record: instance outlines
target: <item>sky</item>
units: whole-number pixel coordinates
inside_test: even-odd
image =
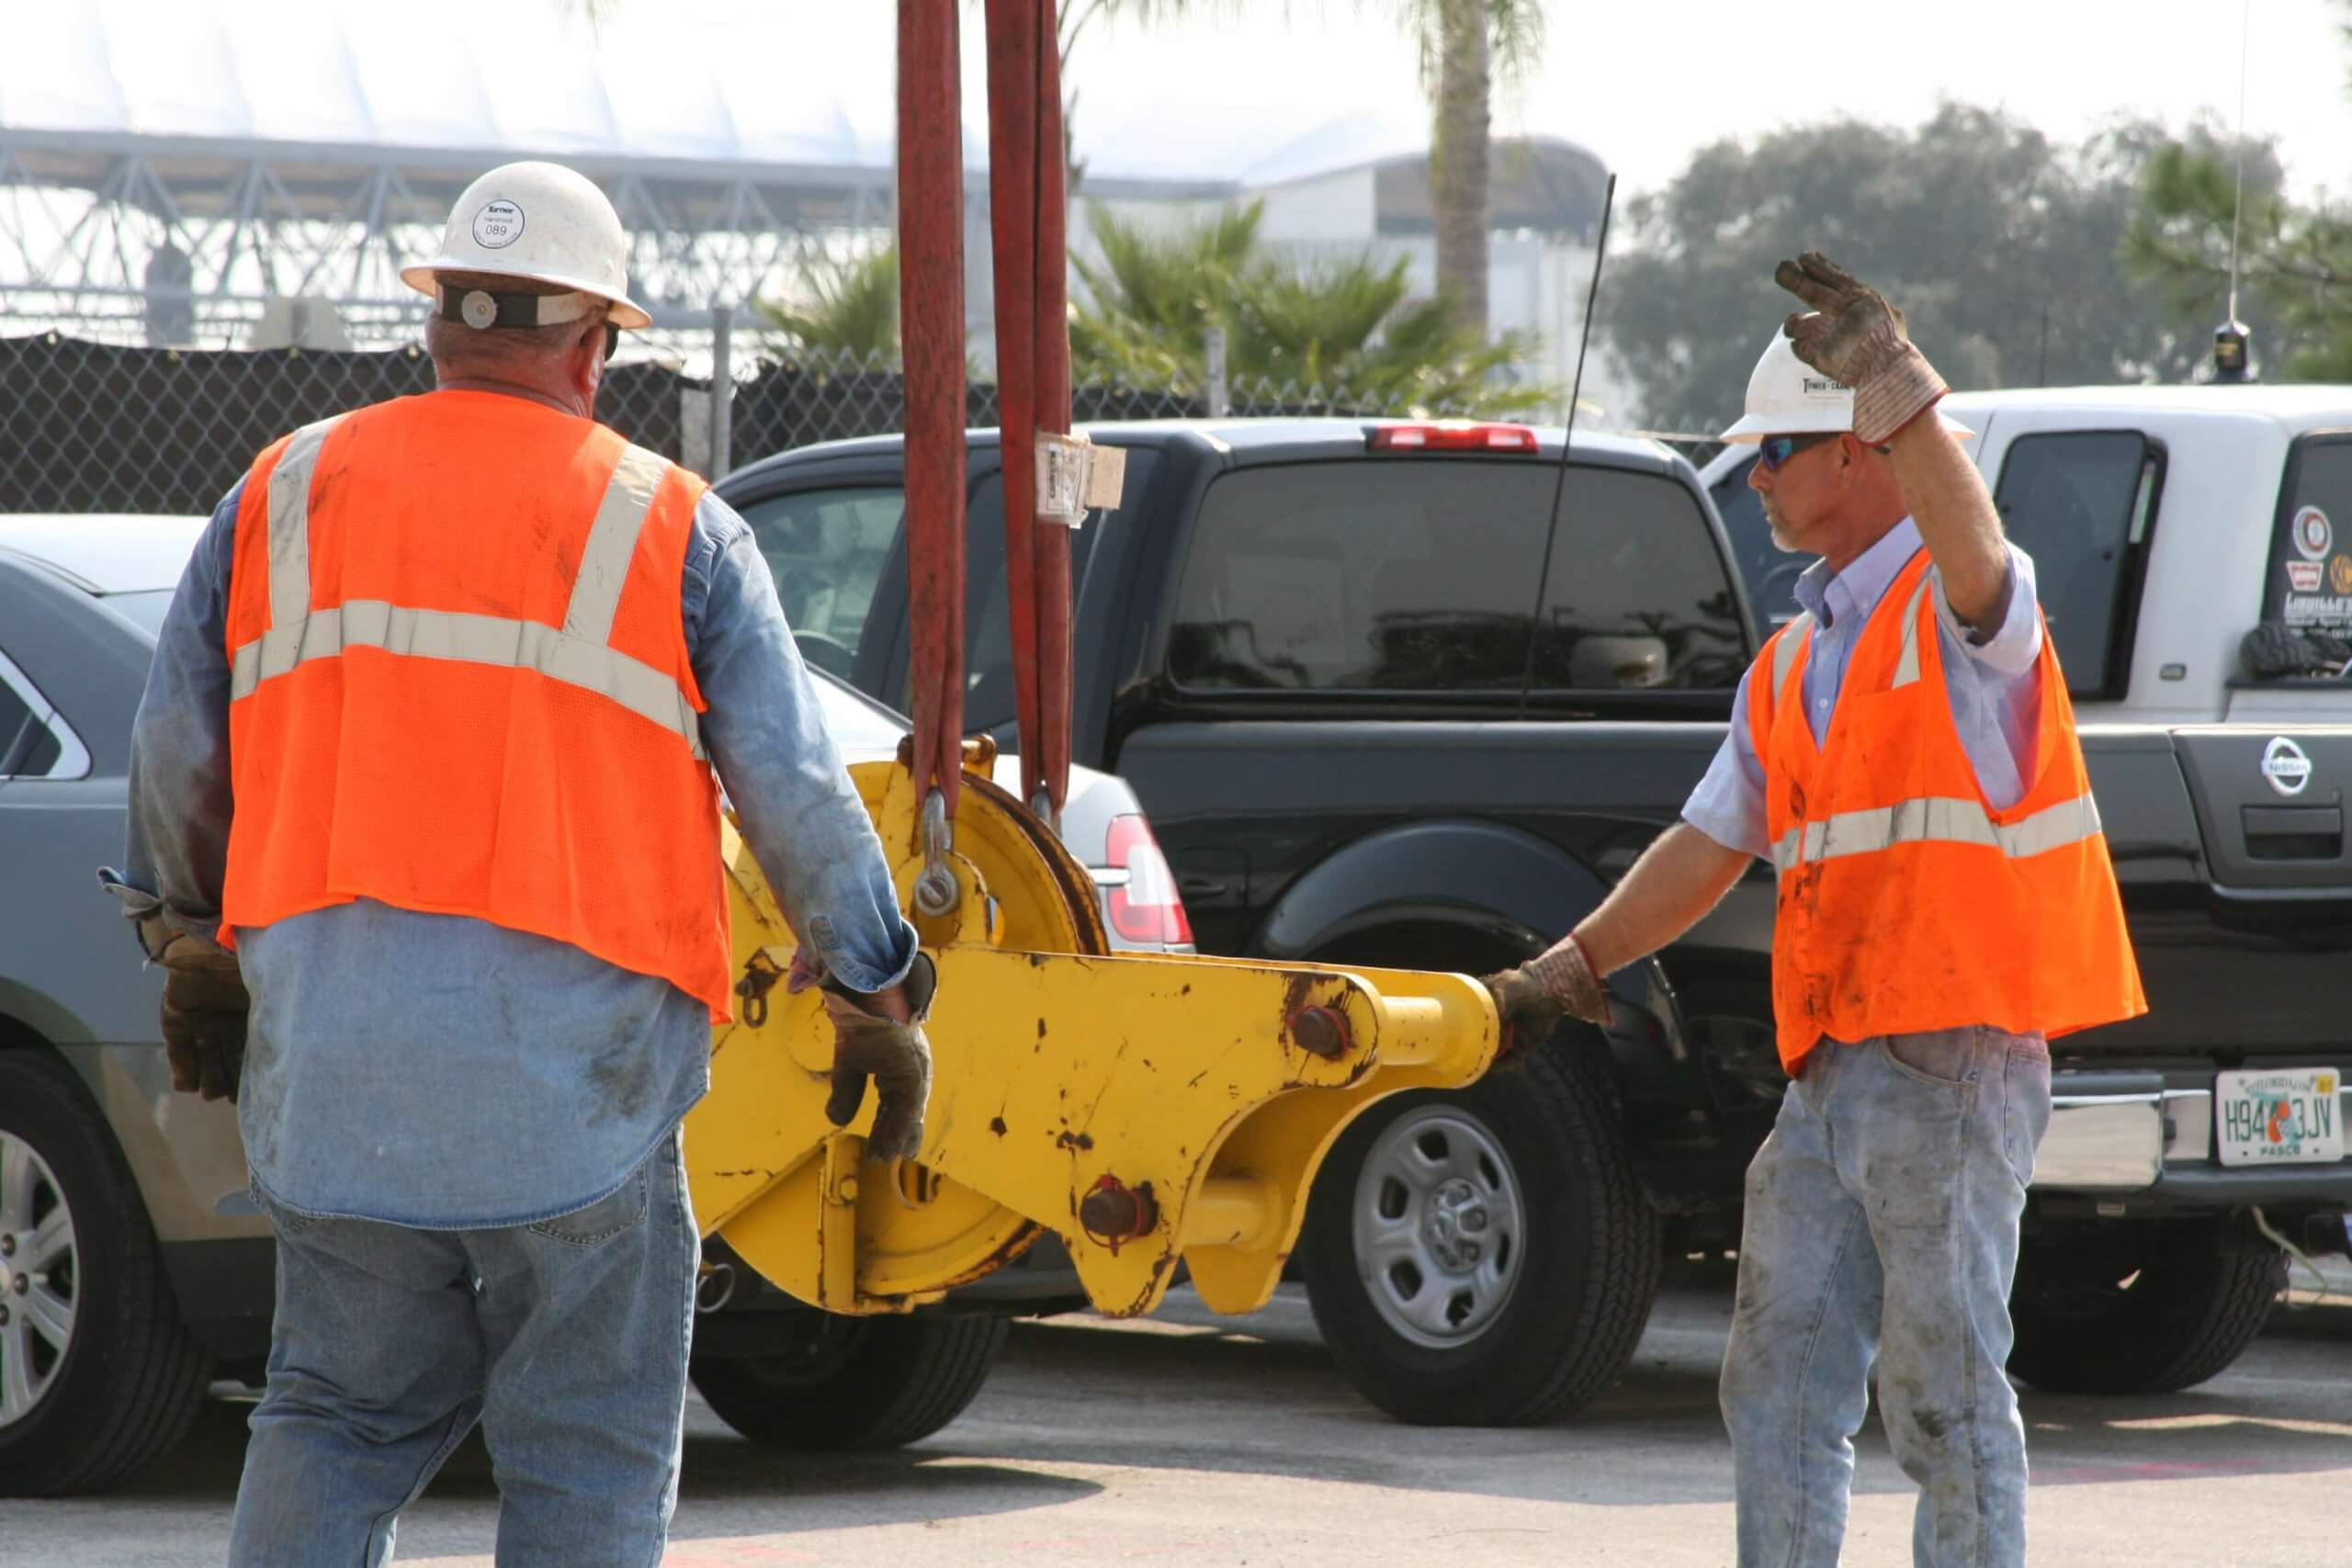
[[[1879,0],[1838,9],[1849,21],[1806,34],[1785,24],[1792,6],[1722,0],[1552,0],[1546,56],[1532,81],[1498,105],[1497,132],[1558,135],[1589,147],[1634,191],[1659,188],[1705,143],[1849,112],[1873,120],[1916,124],[1943,97],[1998,106],[2065,140],[2124,115],[2237,117],[2241,16],[2249,16],[2245,124],[2278,137],[2297,195],[2352,188],[2352,56],[2337,28],[2352,10],[2325,0]],[[888,159],[893,93],[893,0],[606,0],[611,17],[593,32],[581,0],[0,0],[0,124],[28,124],[61,110],[44,102],[89,17],[102,18],[113,45],[82,51],[141,129],[218,130],[218,104],[242,93],[256,130],[303,122],[305,101],[332,99],[346,74],[366,78],[379,119],[419,140],[486,113],[517,124],[554,123],[602,91],[615,122],[650,152],[689,143],[715,125],[758,123],[771,149],[810,125],[877,164]],[[1425,147],[1428,126],[1412,50],[1380,0],[1247,0],[1185,26],[1098,25],[1080,41],[1072,75],[1080,149],[1096,173],[1261,180]],[[967,124],[984,124],[979,5],[964,6]],[[342,29],[349,59],[321,48],[322,17]],[[447,71],[446,53],[458,40],[472,52],[475,72]]]
[[[1785,24],[1792,6],[1720,0],[1554,0],[1544,63],[1533,82],[1498,107],[1497,131],[1560,135],[1591,148],[1634,190],[1662,186],[1707,142],[1847,113],[1902,124],[1923,119],[1939,97],[2003,106],[2043,130],[2072,140],[2120,115],[2149,113],[2181,122],[2203,108],[2236,119],[2242,17],[2246,21],[2245,126],[2279,138],[2297,193],[2352,189],[2352,55],[2337,28],[2352,13],[2328,0],[1976,0],[1958,5],[1891,0],[1836,8],[1853,21],[1808,38]],[[1105,170],[1191,172],[1204,145],[1283,165],[1287,138],[1338,118],[1372,145],[1427,136],[1414,52],[1395,24],[1356,0],[1251,0],[1232,16],[1176,27],[1100,26],[1081,40],[1073,67],[1080,143]],[[846,72],[888,104],[888,62],[893,6],[885,0],[659,0],[664,24],[742,26],[790,39],[791,53]],[[977,6],[967,11],[967,56],[978,33]]]
[[[1970,0],[1962,6],[1893,0],[1835,8],[1843,17],[1870,19],[1804,37],[1784,23],[1795,7],[1706,0],[1640,4],[1562,0],[1547,6],[1549,42],[1539,76],[1498,112],[1497,130],[1561,135],[1590,148],[1634,190],[1661,187],[1706,143],[1849,113],[1867,119],[1916,124],[1940,97],[2002,106],[2046,130],[2071,140],[2121,114],[2150,113],[2178,121],[2209,107],[2231,122],[2238,113],[2241,17],[2246,17],[2245,126],[2279,138],[2298,193],[2352,188],[2352,55],[2336,30],[2352,11],[2320,0]],[[1114,26],[1082,42],[1074,72],[1088,96],[1080,107],[1082,137],[1094,120],[1120,152],[1149,129],[1122,122],[1115,100],[1172,77],[1182,80],[1203,107],[1239,116],[1297,95],[1303,81],[1334,82],[1349,103],[1419,105],[1414,55],[1396,31],[1343,0],[1293,5],[1257,5],[1258,20],[1146,33]]]

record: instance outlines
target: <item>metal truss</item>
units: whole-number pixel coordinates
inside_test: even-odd
[[[399,268],[436,250],[447,211],[468,183],[501,155],[405,149],[39,132],[0,127],[0,333],[53,331],[98,341],[215,347],[243,345],[273,299],[331,303],[342,338],[354,346],[382,346],[412,340],[424,301],[398,280]],[[611,195],[630,236],[632,289],[666,325],[707,323],[712,304],[743,302],[790,291],[806,257],[887,242],[892,212],[889,169],[593,159],[573,161]]]

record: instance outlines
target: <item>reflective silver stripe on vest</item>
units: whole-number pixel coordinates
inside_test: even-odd
[[[1920,614],[1932,577],[1932,573],[1924,575],[1905,606],[1903,614],[1901,652],[1890,689],[1898,689],[1917,682],[1920,676],[1920,659],[1918,640],[1918,624]]]
[[[285,522],[277,479],[297,454],[293,444],[281,460],[270,490],[272,627],[233,651],[232,701],[309,660],[339,656],[348,648],[366,647],[410,657],[462,661],[537,671],[547,678],[600,694],[686,739],[695,759],[704,759],[697,716],[681,686],[668,675],[607,645],[623,582],[667,460],[631,446],[615,471],[592,527],[561,630],[537,621],[411,608],[377,601],[351,601],[339,607],[306,613],[310,594],[307,485],[317,450],[314,441],[289,482],[289,503],[301,523],[299,531]],[[292,615],[282,612],[281,580],[290,575],[287,552],[300,563],[301,574]]]
[[[636,545],[668,463],[658,455],[632,446],[627,448],[608,484],[583,550],[567,610],[564,632],[595,644],[607,643]]]
[[[1797,656],[1808,640],[1814,621],[1809,612],[1801,614],[1784,626],[1774,647],[1770,700],[1777,705],[1782,694]]]
[[[267,491],[267,537],[271,616],[274,626],[291,626],[308,614],[311,583],[309,564],[309,504],[311,486],[324,441],[341,415],[303,426],[290,438],[272,473]]]
[[[1996,824],[1979,801],[1928,796],[1904,801],[1892,807],[1842,813],[1789,829],[1773,847],[1772,863],[1783,874],[1803,863],[1880,851],[1910,842],[1949,842],[1996,849],[2010,859],[2024,859],[2093,838],[2102,831],[2094,797],[2086,794],[2032,813],[2013,824]]]

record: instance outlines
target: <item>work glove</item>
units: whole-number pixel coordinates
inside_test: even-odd
[[[868,1000],[831,979],[822,982],[820,999],[835,1031],[835,1052],[826,1116],[836,1126],[845,1126],[858,1115],[870,1077],[878,1100],[875,1122],[866,1142],[866,1156],[879,1162],[914,1158],[921,1153],[932,1070],[930,1047],[922,1028],[936,991],[936,968],[928,954],[919,953],[901,987],[913,1017],[904,1023],[869,1010]]]
[[[1902,311],[1819,253],[1808,250],[1795,261],[1781,261],[1774,280],[1813,309],[1790,315],[1783,325],[1799,359],[1854,390],[1853,434],[1867,446],[1881,446],[1944,395],[1948,386],[1908,338]]]
[[[1483,977],[1502,1022],[1502,1041],[1494,1066],[1513,1066],[1526,1053],[1545,1041],[1563,1016],[1572,1016],[1596,1025],[1606,1025],[1611,1019],[1607,994],[1579,940],[1573,933],[1528,964]]]
[[[198,1093],[204,1100],[236,1100],[246,1040],[249,999],[236,956],[204,938],[175,931],[157,943],[153,960],[167,969],[161,1015],[162,1032],[175,1091]]]

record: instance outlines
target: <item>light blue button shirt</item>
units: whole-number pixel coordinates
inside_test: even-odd
[[[2010,592],[2001,626],[1981,644],[1972,637],[1947,603],[1939,572],[1930,570],[1947,693],[1961,741],[1989,806],[1997,811],[2017,804],[2034,771],[2041,684],[2034,675],[2043,639],[2032,560],[2010,543]],[[1818,560],[1799,578],[1793,595],[1815,620],[1802,684],[1806,717],[1816,743],[1826,742],[1851,652],[1879,600],[1924,543],[1915,522],[1907,516],[1838,573]],[[1761,857],[1769,854],[1765,769],[1753,746],[1748,714],[1750,671],[1740,682],[1727,737],[1684,808],[1683,818],[1723,846]]]
[[[468,918],[418,913],[360,899],[236,933],[253,1006],[240,1122],[254,1178],[274,1201],[292,1209],[433,1229],[534,1224],[607,1197],[671,1132],[707,1089],[711,1032],[707,1007],[662,979],[616,968],[572,946]],[[690,663],[707,703],[700,733],[751,847],[793,922],[846,986],[870,992],[897,984],[914,957],[916,935],[900,913],[879,841],[840,760],[749,525],[708,493],[695,513],[681,586]],[[127,884],[161,896],[175,922],[210,936],[218,923],[231,811],[225,616],[240,485],[221,504],[198,546],[166,618],[134,736]]]

